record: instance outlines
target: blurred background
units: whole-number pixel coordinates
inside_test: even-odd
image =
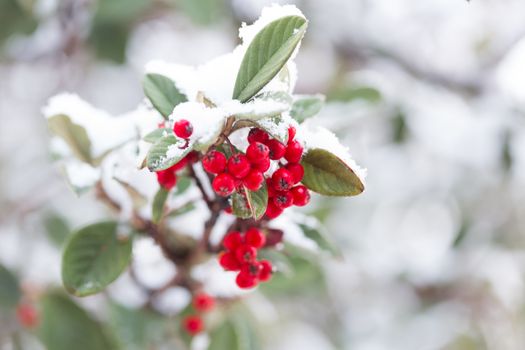
[[[497,350],[525,350],[525,0],[299,0],[295,1],[227,0],[0,0],[0,309],[0,349],[43,349],[36,335],[21,330],[8,306],[13,278],[17,279],[26,297],[60,285],[60,247],[71,230],[109,215],[90,193],[79,198],[71,192],[52,161],[48,148],[49,136],[40,110],[50,96],[64,90],[75,92],[94,105],[118,115],[136,107],[143,97],[141,82],[144,64],[153,58],[195,65],[232,50],[238,43],[237,29],[242,22],[253,22],[263,7],[272,3],[295,3],[311,21],[297,61],[299,77],[296,93],[324,93],[329,101],[320,114],[326,126],[337,133],[358,163],[369,169],[365,194],[352,199],[316,199],[310,212],[326,224],[329,233],[342,251],[342,259],[322,258],[319,265],[297,261],[295,274],[270,283],[248,299],[258,311],[263,349],[446,350],[492,349]],[[76,301],[118,335],[126,349],[178,349],[159,340],[154,326],[136,308],[142,300],[117,282],[109,292],[113,302],[110,313],[104,310],[101,296]]]

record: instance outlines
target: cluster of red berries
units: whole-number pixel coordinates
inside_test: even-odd
[[[290,137],[286,146],[277,140],[270,137],[268,133],[258,128],[251,129],[248,136],[249,145],[245,153],[235,153],[228,159],[225,154],[217,150],[210,151],[202,159],[203,166],[206,171],[216,175],[212,183],[213,190],[220,196],[227,197],[242,185],[252,191],[258,191],[265,180],[268,186],[269,201],[266,213],[267,217],[271,219],[277,217],[287,208],[293,205],[302,206],[306,205],[310,199],[310,194],[306,187],[298,184],[304,176],[304,169],[300,162],[303,152],[303,147],[295,138],[296,130],[291,126],[288,131]],[[279,161],[280,168],[274,172],[271,178],[265,179],[264,173],[269,169],[271,160]],[[284,157],[286,164],[280,163]]]
[[[219,256],[219,263],[225,270],[232,271],[239,271],[236,278],[236,284],[241,288],[246,289],[255,287],[260,282],[268,281],[271,278],[273,270],[271,262],[267,260],[257,261],[257,254],[259,249],[265,246],[266,242],[266,236],[256,228],[249,228],[244,235],[237,231],[228,232],[223,240],[223,246],[225,249]]]
[[[183,321],[183,327],[186,332],[193,336],[201,332],[204,328],[204,322],[201,316],[202,313],[208,312],[212,310],[215,306],[215,299],[211,296],[202,292],[195,295],[192,302],[193,308],[197,313],[186,316]]]

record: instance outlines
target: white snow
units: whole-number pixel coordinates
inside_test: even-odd
[[[74,159],[74,160],[67,162],[64,166],[65,172],[69,182],[71,186],[73,186],[76,192],[80,192],[93,186],[100,178],[101,174],[100,169],[95,168],[88,164]]]

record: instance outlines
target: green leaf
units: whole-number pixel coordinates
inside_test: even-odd
[[[177,138],[172,134],[169,135],[158,140],[149,150],[146,161],[147,167],[152,171],[158,171],[167,169],[177,163],[189,153],[193,148],[191,144],[183,149],[179,149],[185,145],[185,141]],[[168,152],[172,147],[175,148],[174,156],[168,157]]]
[[[47,215],[44,220],[44,226],[46,230],[48,236],[53,243],[59,247],[61,247],[71,232],[70,228],[64,217],[61,216],[55,213]]]
[[[5,309],[9,309],[14,308],[18,304],[21,294],[18,281],[15,275],[9,270],[2,265],[0,265],[0,310]]]
[[[256,191],[251,191],[245,188],[246,198],[249,205],[249,209],[252,217],[256,220],[258,220],[265,214],[268,203],[268,195],[267,186],[264,181],[260,189]]]
[[[48,118],[48,125],[51,132],[55,135],[63,139],[68,145],[75,156],[84,162],[91,163],[92,159],[91,154],[91,143],[86,131],[82,126],[73,123],[69,117],[65,115],[56,115]]]
[[[175,107],[179,104],[187,101],[187,97],[179,91],[171,79],[159,74],[150,73],[146,75],[143,83],[143,87],[145,94],[157,110],[162,114],[166,120]]]
[[[300,123],[307,119],[316,115],[319,113],[324,104],[325,98],[323,95],[313,95],[311,96],[299,96],[294,102],[291,109],[290,114],[292,117]]]
[[[154,143],[158,142],[161,138],[165,137],[171,133],[172,131],[168,128],[158,128],[144,136],[142,140],[149,143]]]
[[[325,232],[322,227],[318,227],[317,225],[311,225],[299,224],[303,232],[306,237],[312,240],[318,245],[320,249],[324,250],[337,257],[341,257],[341,251],[334,242],[332,242]]]
[[[231,318],[225,321],[210,334],[210,344],[209,349],[218,350],[256,350],[260,348],[257,337],[252,325],[247,316],[239,313],[231,316]]]
[[[287,16],[272,22],[262,29],[255,37],[249,46],[242,61],[236,80],[233,97],[235,99],[245,102],[254,96],[269,82],[276,76],[286,63],[303,37],[307,27],[307,22],[305,18],[297,16]]]
[[[190,177],[186,176],[178,176],[177,182],[175,195],[179,195],[182,194],[187,191],[190,187],[192,183],[192,179]]]
[[[161,340],[163,331],[163,319],[159,316],[147,310],[134,309],[130,309],[116,304],[112,304],[110,312],[111,323],[119,341],[121,343],[121,347],[127,350],[142,350],[152,348]]]
[[[71,293],[77,296],[86,296],[100,292],[108,285],[114,281],[123,272],[130,262],[132,247],[132,241],[131,237],[120,237],[117,232],[118,226],[116,222],[102,222],[84,227],[74,234],[67,244],[62,257],[62,278],[65,288]]]
[[[245,219],[249,218],[253,218],[258,221],[265,213],[268,202],[268,193],[266,183],[264,183],[258,191],[251,191],[244,187],[244,192],[243,194],[236,192],[232,195],[232,208],[233,212],[237,217]]]
[[[164,213],[164,207],[169,194],[169,191],[162,187],[161,187],[154,197],[152,208],[152,222],[157,223],[161,220]]]
[[[58,293],[53,293],[45,296],[41,302],[41,319],[40,326],[38,330],[39,337],[47,349],[54,350],[114,350],[118,349],[113,339],[106,331],[107,329],[94,319],[84,310],[70,299],[63,295]]]
[[[364,186],[359,178],[347,164],[330,152],[323,149],[310,149],[303,158],[301,162],[304,168],[305,174],[302,181],[304,185],[313,191],[323,195],[332,196],[354,196],[364,192]]]

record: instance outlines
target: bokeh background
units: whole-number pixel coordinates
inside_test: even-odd
[[[439,350],[523,350],[525,344],[525,0],[299,0],[295,1],[227,0],[0,0],[0,264],[16,275],[27,294],[36,294],[60,284],[60,246],[70,230],[109,214],[90,194],[78,198],[71,192],[52,161],[48,148],[49,134],[40,110],[50,96],[61,91],[73,91],[94,105],[118,115],[134,108],[143,98],[141,83],[144,64],[153,58],[195,65],[230,51],[238,42],[237,27],[257,18],[263,6],[273,3],[295,3],[311,21],[297,61],[299,76],[296,93],[325,93],[328,103],[319,116],[350,148],[354,158],[369,171],[366,193],[351,199],[316,200],[310,211],[327,225],[329,233],[344,253],[341,259],[324,258],[319,269],[307,266],[278,286],[250,296],[260,319],[264,349]],[[126,349],[177,349],[147,340],[156,333],[143,330],[138,345],[127,327],[112,322],[124,313],[106,315],[101,297],[87,298],[79,302],[128,341]],[[36,336],[22,331],[7,311],[0,313],[0,349],[43,349]],[[109,294],[132,315],[133,306],[140,305],[140,298],[117,284]]]

